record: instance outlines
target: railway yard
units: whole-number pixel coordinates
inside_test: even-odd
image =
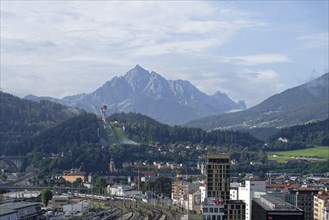
[[[146,204],[146,203],[127,200],[111,200],[110,202],[104,203],[106,208],[102,208],[104,210],[93,213],[91,213],[85,216],[77,216],[67,219],[77,220],[81,219],[90,220],[120,220],[118,219],[127,220],[171,220],[180,219],[183,213],[177,208],[172,208],[168,206],[162,206],[151,204]]]

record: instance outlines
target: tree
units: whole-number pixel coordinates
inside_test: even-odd
[[[93,189],[95,193],[103,194],[103,191],[106,189],[107,183],[105,178],[101,176],[97,177],[93,187],[94,187]]]
[[[48,189],[43,189],[42,192],[42,202],[44,206],[47,206],[49,201],[50,200],[51,200],[53,196],[52,191],[51,191]]]
[[[170,196],[171,192],[172,179],[170,178],[165,177],[161,177],[157,179],[152,181],[150,180],[146,181],[142,186],[143,191],[151,190],[156,194],[161,194],[166,196]]]
[[[81,178],[77,178],[73,183],[74,188],[75,187],[79,187],[83,185],[83,182]]]

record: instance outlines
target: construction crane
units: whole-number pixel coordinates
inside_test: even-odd
[[[135,165],[132,167],[137,168],[138,168],[137,173],[138,171],[138,180],[137,184],[138,188],[138,191],[140,191],[140,183],[141,185],[140,180],[140,174],[141,168],[143,169],[145,168],[149,170],[151,169],[155,169],[156,167],[153,165]]]

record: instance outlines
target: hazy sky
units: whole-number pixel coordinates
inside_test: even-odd
[[[29,94],[61,98],[65,96],[80,93],[90,93],[115,76],[123,75],[137,64],[150,71],[155,71],[167,79],[184,79],[189,81],[202,91],[210,95],[218,91],[224,92],[234,100],[245,100],[248,106],[255,105],[272,95],[310,80],[328,72],[328,1],[167,1],[57,1],[11,1],[1,0],[1,86],[3,91],[22,97]]]

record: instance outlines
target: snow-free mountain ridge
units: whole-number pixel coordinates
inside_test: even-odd
[[[246,108],[245,102],[241,101],[235,102],[228,97],[225,93],[218,92],[210,96],[202,92],[189,82],[185,80],[167,80],[159,74],[155,72],[149,72],[137,64],[133,69],[129,70],[124,76],[117,76],[108,81],[97,90],[89,94],[81,94],[65,97],[62,99],[56,99],[48,97],[38,97],[30,95],[25,98],[37,101],[41,99],[46,99],[72,106],[81,108],[90,112],[99,113],[100,106],[107,105],[109,113],[118,112],[139,112],[163,123],[172,124],[180,124],[206,116],[222,114],[234,110],[241,110]]]
[[[327,119],[329,116],[329,72],[320,77],[299,86],[291,88],[270,97],[259,104],[247,110],[221,115],[207,117],[195,120],[185,124],[186,126],[203,128],[207,130],[216,129],[243,129],[266,128],[277,128],[288,127]]]

